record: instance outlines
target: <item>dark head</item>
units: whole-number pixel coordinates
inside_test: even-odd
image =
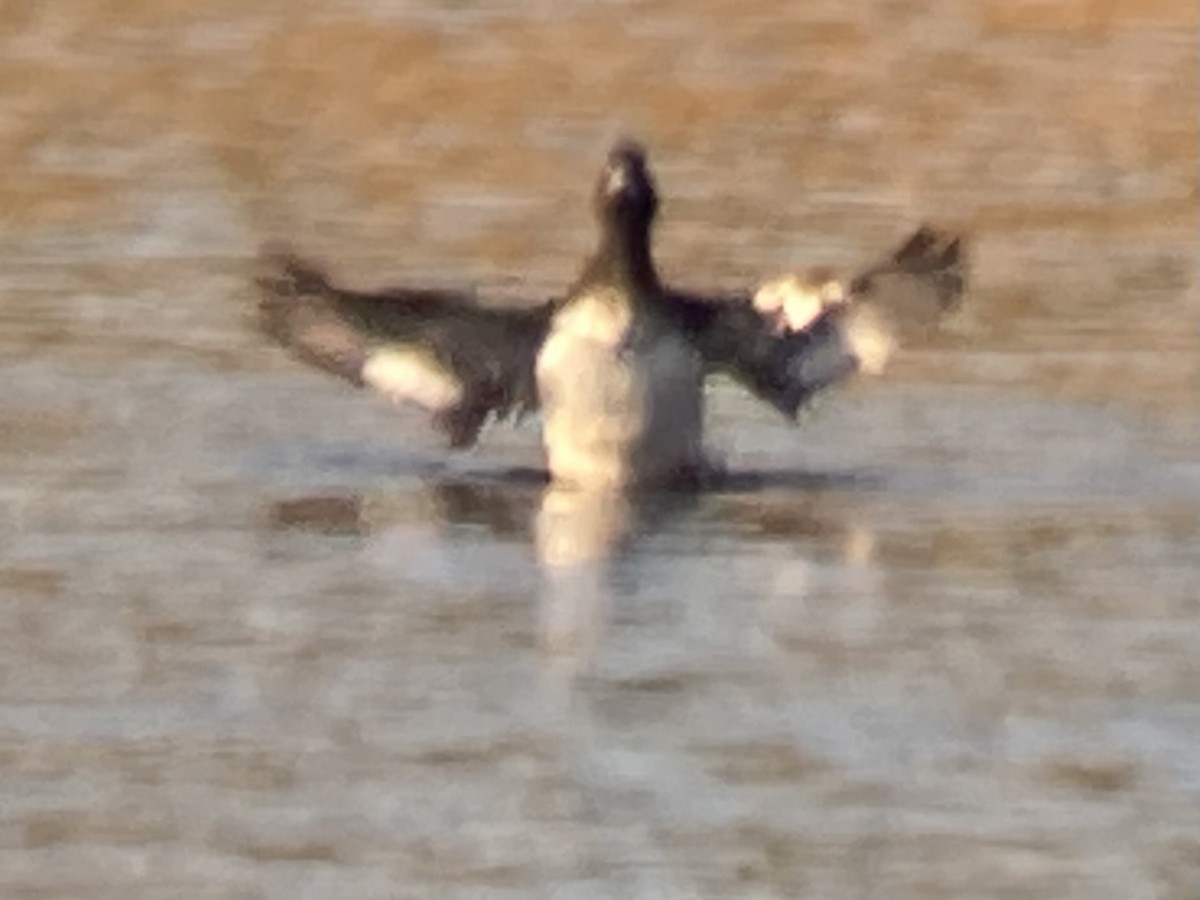
[[[598,178],[593,198],[595,213],[602,224],[610,227],[615,226],[621,230],[646,233],[657,211],[658,200],[653,181],[647,166],[645,153],[641,145],[631,140],[624,139],[617,142],[610,150],[605,164]]]
[[[583,281],[619,282],[644,288],[658,285],[658,280],[651,257],[650,230],[658,205],[657,196],[642,147],[634,141],[620,140],[612,147],[597,180],[593,196],[594,209],[600,228],[600,241],[596,252],[589,260],[581,277]]]

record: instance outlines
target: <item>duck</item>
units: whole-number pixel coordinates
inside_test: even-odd
[[[575,281],[560,296],[505,308],[482,306],[470,292],[408,286],[361,292],[337,285],[324,269],[287,249],[269,248],[259,259],[258,325],[262,333],[300,360],[399,403],[423,407],[452,450],[473,446],[489,421],[519,421],[540,413],[547,470],[554,484],[621,489],[663,488],[707,483],[721,474],[703,450],[705,386],[710,377],[726,375],[793,422],[816,395],[856,374],[881,374],[901,343],[928,332],[961,303],[965,288],[963,238],[924,224],[882,261],[851,274],[820,266],[767,279],[756,290],[722,295],[677,290],[662,284],[652,254],[652,235],[660,200],[643,145],[624,138],[610,148],[592,189],[592,208],[599,234]]]

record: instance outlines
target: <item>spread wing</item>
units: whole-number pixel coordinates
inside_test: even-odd
[[[820,281],[793,277],[790,290],[801,307],[812,310],[811,317],[791,321],[783,311],[765,308],[760,296],[702,297],[673,291],[667,298],[699,347],[709,372],[727,374],[791,419],[816,393],[857,373],[879,374],[896,348],[928,332],[961,302],[965,286],[962,240],[924,225],[886,259],[850,278],[838,279],[823,269]],[[810,288],[811,296],[797,296]]]
[[[545,337],[552,308],[549,303],[530,309],[491,309],[477,306],[469,294],[443,290],[405,288],[366,293],[337,288],[320,269],[286,252],[272,252],[261,258],[259,278],[259,328],[297,357],[357,385],[375,388],[398,402],[414,402],[432,413],[434,424],[446,434],[452,447],[473,445],[488,418],[518,417],[538,407],[534,374],[537,351]]]

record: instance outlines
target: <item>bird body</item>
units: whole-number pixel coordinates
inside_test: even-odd
[[[562,297],[520,309],[488,309],[455,292],[404,287],[367,294],[335,287],[320,270],[290,254],[268,254],[260,279],[259,323],[262,330],[297,356],[360,386],[370,386],[398,402],[414,402],[429,411],[454,448],[472,445],[488,419],[516,418],[540,408],[548,467],[555,481],[576,485],[629,488],[693,484],[710,470],[703,455],[704,385],[708,375],[726,374],[791,419],[818,392],[856,373],[879,374],[900,342],[930,328],[960,302],[964,285],[959,240],[923,227],[890,256],[855,276],[839,278],[827,268],[771,280],[756,294],[713,298],[663,288],[651,255],[651,231],[659,200],[641,147],[624,141],[611,150],[592,193],[600,236],[577,281]]]

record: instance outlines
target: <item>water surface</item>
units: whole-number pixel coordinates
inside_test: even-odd
[[[659,2],[562,6],[440,3],[179,4],[127,0],[27,5],[5,16],[0,137],[0,348],[5,386],[0,411],[0,895],[16,897],[952,897],[1193,898],[1200,882],[1200,609],[1196,216],[1197,63],[1194,3],[761,3],[732,14],[724,4]],[[536,431],[495,431],[478,451],[448,458],[418,417],[296,366],[253,333],[247,263],[262,241],[288,239],[360,285],[396,280],[476,286],[486,298],[542,297],[568,282],[591,238],[586,189],[609,138],[625,131],[648,141],[666,200],[658,247],[669,278],[689,285],[743,285],[799,264],[865,262],[926,217],[970,231],[974,281],[969,305],[932,344],[905,353],[888,379],[843,390],[792,429],[724,384],[713,387],[711,441],[742,479],[726,491],[637,505],[544,491]]]

